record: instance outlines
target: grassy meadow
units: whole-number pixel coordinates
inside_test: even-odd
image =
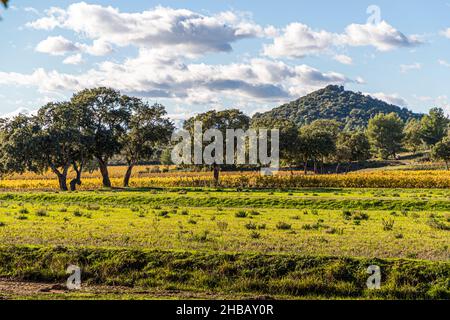
[[[162,292],[172,298],[185,298],[188,292],[193,298],[224,297],[265,297],[299,299],[310,298],[369,298],[422,299],[450,297],[450,189],[330,188],[303,188],[259,190],[228,188],[172,187],[146,189],[140,188],[82,191],[68,193],[35,191],[12,192],[7,190],[0,193],[0,277],[27,281],[64,282],[67,264],[77,264],[83,269],[83,280],[88,287],[102,284],[129,288],[113,295],[104,293],[90,294],[85,291],[60,293],[57,298],[97,297],[114,298],[155,298]],[[371,291],[366,288],[367,268],[371,263],[382,266],[382,290]],[[30,297],[48,298],[56,296],[41,293]],[[20,296],[5,294],[9,299]],[[136,297],[133,290],[141,292]]]

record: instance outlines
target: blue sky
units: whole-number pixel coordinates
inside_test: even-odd
[[[18,112],[32,111],[49,101],[66,99],[83,87],[112,86],[126,93],[142,96],[151,101],[165,104],[171,117],[179,120],[208,109],[241,108],[249,114],[269,109],[330,84],[338,84],[420,112],[427,112],[430,107],[439,106],[450,112],[450,0],[422,1],[364,1],[358,0],[338,1],[289,1],[285,0],[271,1],[143,1],[41,1],[11,0],[11,8],[1,12],[0,30],[3,42],[0,54],[0,114],[9,116]],[[369,12],[367,8],[372,5],[378,6]]]

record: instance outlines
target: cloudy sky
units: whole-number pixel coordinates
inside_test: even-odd
[[[337,84],[419,112],[427,112],[431,106],[441,106],[450,112],[450,0],[412,0],[378,1],[353,0],[339,1],[326,0],[228,1],[223,0],[167,1],[138,0],[124,1],[51,1],[11,0],[10,9],[1,12],[0,30],[2,37],[2,48],[0,52],[0,114],[9,116],[18,112],[35,110],[47,102],[67,99],[75,92],[86,87],[111,86],[125,93],[146,97],[150,102],[165,103],[172,118],[181,119],[212,108],[219,109],[238,107],[250,114],[272,108],[330,84]]]

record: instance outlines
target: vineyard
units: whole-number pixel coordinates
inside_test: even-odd
[[[219,187],[226,188],[286,189],[295,188],[450,188],[450,171],[438,170],[425,170],[421,171],[405,170],[382,170],[378,171],[356,172],[347,174],[305,175],[299,171],[282,171],[274,176],[261,176],[259,172],[222,172]],[[188,187],[207,187],[216,186],[211,172],[187,172],[173,171],[173,167],[154,167],[138,166],[131,178],[130,187],[135,188],[165,188]],[[4,177],[0,182],[0,190],[58,190],[58,183],[53,174],[49,173],[39,175],[31,173],[21,175],[17,174]],[[79,189],[84,190],[92,190],[101,188],[101,177],[97,170],[91,173],[84,173],[82,183]],[[121,187],[123,178],[126,167],[110,167],[110,175],[113,186]],[[72,172],[69,177],[73,176]]]

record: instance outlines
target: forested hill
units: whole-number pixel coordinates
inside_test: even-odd
[[[369,119],[379,113],[388,113],[395,112],[405,121],[411,118],[419,118],[423,115],[414,113],[407,109],[399,107],[365,95],[351,91],[345,91],[343,86],[330,85],[323,89],[318,90],[299,99],[276,108],[268,112],[255,114],[253,118],[288,119],[294,122],[298,125],[306,124],[318,119],[333,119],[341,122],[352,128],[363,126],[367,126]]]

